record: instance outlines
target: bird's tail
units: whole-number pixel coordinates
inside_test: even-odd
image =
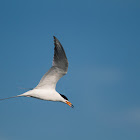
[[[16,95],[18,96],[14,96],[6,98],[0,99],[0,101],[12,98],[20,97],[20,95]]]
[[[33,90],[29,90],[31,91],[28,91],[24,93],[19,95],[6,98],[0,99],[0,101],[13,98],[19,97],[23,97],[21,96],[26,97],[30,97],[29,93]]]

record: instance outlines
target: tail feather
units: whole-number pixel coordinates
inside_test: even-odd
[[[27,88],[17,87],[20,89],[31,90],[33,90],[33,88]]]
[[[10,97],[6,98],[0,99],[0,101],[12,98],[21,97],[19,95],[17,96]]]

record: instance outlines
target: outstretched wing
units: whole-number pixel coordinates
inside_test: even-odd
[[[68,61],[64,50],[61,44],[58,39],[54,36],[54,46],[55,44],[54,53],[53,62],[52,66],[48,72],[43,76],[36,88],[51,88],[55,89],[56,85],[56,84],[60,78],[66,74],[68,69]]]

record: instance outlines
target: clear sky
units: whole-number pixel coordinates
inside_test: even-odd
[[[65,49],[69,62],[68,74],[59,81],[57,85],[57,91],[67,96],[74,105],[74,109],[62,103],[57,103],[22,97],[3,101],[0,102],[0,140],[60,140],[83,140],[87,139],[100,140],[140,140],[140,48],[140,1],[138,0],[58,0],[1,0],[0,3],[0,98],[3,98],[17,95],[27,91],[18,87],[27,88],[35,87],[46,71],[51,67],[53,55],[53,34],[59,39]]]

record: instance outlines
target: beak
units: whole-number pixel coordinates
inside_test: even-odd
[[[68,101],[66,101],[66,105],[67,103],[70,107],[74,108],[74,106],[72,105],[73,104]]]

